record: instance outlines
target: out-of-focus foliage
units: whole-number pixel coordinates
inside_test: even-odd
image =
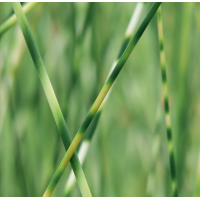
[[[160,100],[161,92],[161,78],[156,14],[135,48],[116,81],[100,120],[83,167],[89,185],[93,196],[145,196],[149,194],[153,196],[171,196],[170,173],[164,113]],[[116,57],[126,29],[136,3],[43,3],[36,7],[27,17],[43,59],[49,76],[72,137],[73,138],[105,81],[111,66]],[[4,34],[0,39],[0,196],[41,196],[63,156],[65,151],[49,106],[18,24]],[[200,3],[162,3],[164,40],[170,101],[170,110],[177,168],[178,190],[180,196],[192,196],[197,182],[197,165],[200,142],[200,59]],[[0,3],[0,24],[13,13],[11,3]],[[68,166],[52,196],[63,196],[63,190],[70,167]],[[152,4],[146,3],[141,22]],[[79,189],[76,185],[71,195],[80,196]],[[158,143],[156,159],[154,159],[153,150]],[[151,172],[151,180],[148,179]]]

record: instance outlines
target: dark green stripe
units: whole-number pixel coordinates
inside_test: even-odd
[[[162,79],[163,83],[167,82],[166,70],[165,69],[165,64],[161,64],[162,66],[161,67]]]
[[[122,66],[118,65],[119,66],[116,66],[108,79],[106,83],[106,85],[112,85],[114,82],[116,78],[121,70],[123,65]]]
[[[122,44],[119,52],[116,60],[117,60],[121,57],[129,42],[130,42],[131,36],[126,36],[126,37],[123,42]]]
[[[168,141],[171,141],[172,139],[172,135],[171,126],[169,127],[167,127],[167,137]]]
[[[78,134],[84,134],[85,133],[93,118],[95,114],[96,113],[93,113],[89,111],[89,112],[81,127],[78,132]]]
[[[91,141],[93,135],[97,126],[101,113],[101,111],[98,111],[95,116],[88,128],[88,130],[87,130],[85,135],[83,139],[84,141],[88,140],[86,141]]]
[[[163,40],[160,40],[159,42],[160,48],[161,53],[162,52],[164,48]]]
[[[165,112],[166,114],[169,113],[169,109],[168,98],[166,95],[164,98],[164,100]]]

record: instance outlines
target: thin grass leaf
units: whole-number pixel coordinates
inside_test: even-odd
[[[132,38],[130,42],[120,58],[117,63],[115,67],[107,80],[95,101],[88,113],[83,123],[77,133],[70,146],[60,164],[51,180],[50,184],[56,186],[56,185],[69,161],[72,156],[77,148],[87,129],[98,110],[101,104],[111,88],[115,80],[123,67],[129,56],[139,40],[158,8],[161,3],[156,3],[158,2],[154,3],[149,12],[145,18],[135,34]],[[45,192],[48,192],[48,188],[47,191]]]
[[[111,91],[112,90],[110,90],[107,95],[103,102],[99,108],[87,131],[81,143],[81,145],[78,151],[78,156],[81,164],[83,164],[84,161],[87,154],[91,140],[95,132],[100,117],[106,102],[108,98]],[[124,39],[121,45],[120,50],[116,59],[113,63],[111,69],[110,73],[111,73],[122,54],[133,36],[135,30],[141,15],[143,8],[143,3],[138,2],[134,10],[131,18],[124,36]],[[64,191],[64,196],[69,196],[74,186],[76,181],[73,171],[71,169],[71,171],[67,180],[66,185]]]
[[[165,119],[166,123],[167,135],[169,154],[170,167],[172,186],[172,190],[173,196],[178,196],[177,189],[176,167],[175,162],[174,153],[174,149],[172,137],[172,131],[170,115],[169,109],[169,105],[168,92],[167,83],[166,66],[164,50],[163,33],[162,25],[162,21],[161,6],[160,6],[157,12],[158,26],[158,32],[160,51],[160,57],[161,67],[162,83],[163,87],[162,87],[164,98]]]
[[[32,58],[40,79],[46,95],[55,120],[57,126],[60,133],[66,150],[67,150],[71,142],[71,140],[67,125],[66,124],[62,113],[57,100],[55,94],[48,76],[43,62],[35,41],[29,26],[25,15],[20,4],[21,3],[14,2],[13,4],[13,8],[16,14],[17,18],[29,50]],[[71,164],[77,179],[81,192],[83,196],[91,196],[91,192],[90,192],[86,179],[82,170],[80,162],[79,162],[77,154],[75,153],[71,160]],[[54,185],[50,185],[49,184],[47,192],[43,195],[46,196],[50,196],[53,192],[52,188],[56,187]]]
[[[0,36],[2,36],[6,31],[17,23],[17,18],[15,14],[14,14],[11,16],[4,22],[2,23],[4,24],[0,25]],[[26,14],[27,14],[37,6],[40,2],[31,2],[29,3],[25,3],[27,4],[22,7],[24,8],[22,8],[26,16]]]

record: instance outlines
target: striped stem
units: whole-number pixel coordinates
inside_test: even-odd
[[[95,132],[100,117],[103,109],[111,90],[110,90],[98,110],[87,131],[81,143],[81,145],[78,151],[78,156],[81,164],[83,164],[84,161],[88,151],[91,140]],[[113,62],[112,67],[110,73],[111,73],[122,54],[133,36],[137,24],[141,15],[143,7],[143,3],[139,2],[138,4],[137,2],[136,8],[135,8],[128,26],[124,36],[124,39],[121,45],[121,47],[117,57],[115,61]],[[64,196],[69,196],[74,186],[76,181],[73,171],[71,170],[70,174],[67,180],[64,192]]]
[[[11,16],[4,22],[2,23],[4,24],[0,25],[0,36],[2,36],[6,31],[17,23],[17,18],[15,14],[14,14]],[[23,8],[22,8],[26,16],[26,14],[27,14],[39,4],[41,2],[28,2],[30,3],[26,3],[24,7],[23,5]]]
[[[88,113],[84,121],[73,140],[70,146],[61,162],[54,175],[51,181],[52,183],[58,182],[62,174],[70,159],[74,153],[78,146],[87,129],[98,110],[101,104],[108,93],[118,75],[123,67],[129,56],[139,40],[158,8],[161,3],[155,2],[157,3],[154,3],[149,12],[143,21],[139,28],[135,34],[132,38],[127,47],[118,61],[116,65],[103,87],[95,101]]]
[[[172,190],[173,196],[178,196],[177,191],[177,187],[176,168],[174,154],[174,149],[172,137],[172,132],[170,115],[169,110],[169,102],[168,95],[167,82],[166,67],[164,49],[163,34],[162,25],[161,6],[160,6],[157,12],[158,26],[159,48],[160,46],[160,57],[161,67],[162,83],[163,87],[162,87],[164,98],[165,119],[166,122],[167,136],[169,152],[170,169],[172,182]]]
[[[48,76],[43,62],[35,41],[27,21],[25,14],[24,14],[21,6],[20,3],[14,2],[13,4],[13,8],[16,14],[17,18],[29,50],[33,61],[37,71],[44,90],[55,120],[57,126],[60,133],[66,150],[67,150],[71,142],[71,140],[67,125],[66,124],[62,113],[57,100],[55,94]],[[81,192],[83,196],[91,196],[91,194],[86,180],[79,161],[77,154],[75,153],[71,160],[71,164],[78,182]],[[53,192],[52,188],[54,188],[55,187],[53,183],[49,185],[47,190],[44,196],[50,196]]]

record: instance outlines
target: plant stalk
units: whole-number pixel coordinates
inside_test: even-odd
[[[14,14],[11,16],[4,22],[2,23],[4,24],[0,25],[0,36],[2,36],[6,31],[17,23],[17,18],[15,14]],[[22,8],[26,16],[26,14],[27,14],[37,6],[40,2],[29,2],[31,3],[26,3],[24,7],[23,5],[23,8]]]
[[[177,186],[176,167],[174,153],[174,147],[172,137],[172,131],[170,115],[169,108],[169,101],[168,94],[167,81],[166,66],[164,50],[163,33],[162,25],[162,21],[161,6],[158,9],[157,13],[158,25],[158,35],[159,39],[160,55],[161,68],[162,82],[162,91],[164,96],[163,98],[164,100],[163,105],[164,103],[165,117],[167,133],[167,139],[168,143],[169,155],[170,168],[171,176],[172,192],[173,196],[178,196],[177,190]]]
[[[60,164],[51,180],[52,183],[58,182],[62,174],[70,159],[74,153],[77,148],[87,129],[98,110],[112,86],[118,75],[123,67],[129,56],[139,40],[146,28],[149,23],[156,12],[161,3],[155,2],[157,3],[154,3],[149,12],[145,18],[135,34],[132,38],[127,47],[118,61],[115,66],[99,94],[91,108],[88,113],[84,121],[73,140],[70,146]]]
[[[109,95],[110,95],[111,90],[110,90],[107,95],[103,102],[99,108],[86,133],[82,140],[81,145],[78,151],[78,156],[81,164],[83,164],[84,161],[87,154],[91,140],[95,132],[99,120],[104,107]],[[116,59],[113,63],[110,72],[111,73],[115,66],[118,60],[121,56],[131,39],[132,38],[141,15],[143,8],[144,3],[140,2],[138,2],[133,12],[132,16],[130,20],[124,36],[124,39],[121,45],[120,50]],[[71,171],[67,180],[66,185],[64,191],[64,196],[69,196],[74,186],[76,181],[73,171],[71,169]]]
[[[20,4],[21,3],[15,2],[13,4],[13,8],[15,12],[20,26],[26,42],[31,55],[33,61],[37,71],[44,90],[51,109],[57,126],[66,150],[67,150],[70,145],[71,141],[71,139],[68,128],[66,124],[62,113],[57,100],[46,70],[40,54],[33,36],[29,26],[25,15]],[[83,196],[91,196],[91,192],[90,191],[84,174],[79,161],[77,154],[75,153],[71,159],[71,164],[78,182],[79,186],[80,189]],[[52,192],[55,187],[55,183],[51,182],[51,183],[48,187],[44,195],[45,196],[51,196]]]

